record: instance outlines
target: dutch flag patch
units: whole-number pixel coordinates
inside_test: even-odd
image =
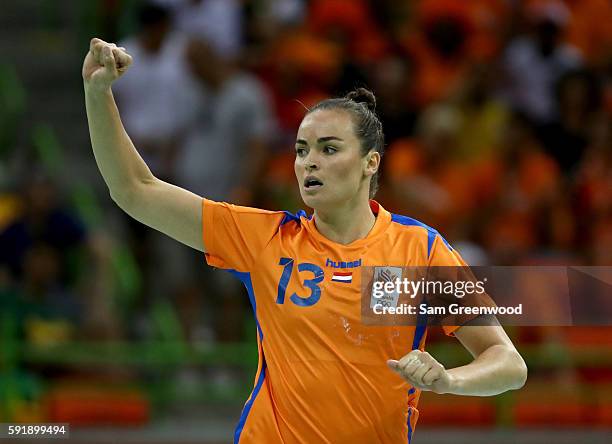
[[[352,272],[333,272],[332,278],[331,280],[335,282],[351,283],[352,281]]]

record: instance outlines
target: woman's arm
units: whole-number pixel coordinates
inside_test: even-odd
[[[108,187],[112,199],[128,214],[143,223],[185,244],[201,251],[205,251],[202,238],[201,198],[195,194],[160,180],[155,177],[136,150],[124,128],[111,91],[111,84],[123,74],[130,66],[132,59],[123,49],[95,38],[90,42],[90,48],[83,65],[83,74],[87,115],[91,141],[97,165]]]
[[[455,336],[473,356],[474,360],[469,364],[449,370],[453,382],[453,393],[464,395],[486,396],[499,394],[505,391],[520,388],[525,384],[527,377],[527,368],[524,361],[501,326],[465,326],[455,331]]]
[[[527,368],[522,358],[503,329],[499,324],[492,326],[464,326],[455,331],[455,335],[475,359],[467,365],[447,370],[428,353],[417,350],[412,351],[398,361],[392,360],[388,361],[389,366],[412,385],[419,389],[431,391],[438,393],[448,393],[460,395],[481,396],[497,395],[506,391],[520,388],[525,384],[527,376]]]

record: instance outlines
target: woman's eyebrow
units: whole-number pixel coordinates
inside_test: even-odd
[[[342,141],[344,140],[340,138],[335,136],[325,136],[327,137],[322,137],[318,139],[317,140],[317,144],[334,140],[338,141]],[[296,144],[304,145],[308,145],[307,141],[303,139],[296,139]]]
[[[338,141],[342,141],[344,140],[340,138],[335,136],[329,136],[325,137],[322,137],[317,140],[317,144],[318,143],[326,142],[334,140]]]

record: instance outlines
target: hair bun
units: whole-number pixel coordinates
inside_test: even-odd
[[[376,108],[376,100],[375,96],[373,92],[365,88],[360,87],[350,92],[346,95],[346,99],[351,100],[357,103],[361,103],[365,105],[370,111],[374,112]]]

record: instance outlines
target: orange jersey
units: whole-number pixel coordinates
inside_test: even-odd
[[[241,279],[247,289],[257,324],[259,363],[253,391],[245,405],[234,435],[234,443],[342,443],[361,444],[410,442],[418,417],[417,405],[420,393],[389,369],[386,364],[387,359],[398,359],[416,348],[424,349],[427,325],[407,326],[366,326],[361,323],[361,266],[466,266],[461,258],[436,231],[413,219],[389,213],[376,202],[371,200],[371,208],[377,217],[374,227],[366,237],[345,245],[330,241],[318,232],[314,220],[301,211],[295,215],[237,206],[203,199],[203,235],[207,262],[212,266],[228,270]],[[459,327],[443,327],[448,335]]]

